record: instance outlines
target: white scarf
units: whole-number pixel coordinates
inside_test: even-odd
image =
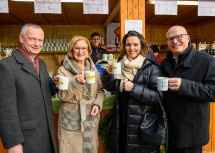
[[[128,79],[131,81],[133,81],[133,79],[137,72],[142,66],[143,64],[144,59],[145,61],[145,57],[144,57],[140,54],[134,59],[130,58],[125,55],[120,62],[121,62],[122,70],[122,74],[118,74],[114,75],[115,80],[116,79],[120,79],[123,80],[127,78]],[[121,81],[120,86],[120,90],[122,93],[123,87],[123,81]]]

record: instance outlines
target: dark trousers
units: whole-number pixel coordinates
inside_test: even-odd
[[[202,146],[198,147],[183,148],[176,148],[172,146],[168,146],[168,149],[167,153],[202,153]]]

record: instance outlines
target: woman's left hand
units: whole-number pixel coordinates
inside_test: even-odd
[[[99,106],[95,105],[92,107],[91,114],[89,115],[94,116],[96,116],[98,114],[99,110]]]
[[[127,79],[125,79],[123,83],[123,89],[128,92],[134,91],[133,90],[134,84],[130,81]]]

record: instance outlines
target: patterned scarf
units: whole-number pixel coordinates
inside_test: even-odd
[[[82,72],[80,71],[85,71],[91,69],[91,70],[95,68],[90,66],[92,65],[92,60],[89,58],[85,60],[85,69],[83,70],[77,63],[74,58],[70,58],[67,56],[65,56],[63,63],[63,67],[64,65],[65,69],[69,71],[75,75],[79,74],[80,73]],[[91,94],[92,88],[91,84],[84,84],[87,86],[83,88],[83,98],[87,100],[91,99],[92,95]]]

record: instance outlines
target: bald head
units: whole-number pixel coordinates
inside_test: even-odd
[[[169,35],[172,33],[185,34],[187,34],[187,30],[182,26],[174,26],[172,27],[168,30],[166,34],[166,38],[173,37]]]
[[[183,54],[187,49],[189,44],[190,38],[191,37],[187,34],[187,30],[182,26],[175,26],[171,27],[167,32],[166,35],[167,45],[169,49],[173,54],[174,57],[176,57],[180,54]]]

